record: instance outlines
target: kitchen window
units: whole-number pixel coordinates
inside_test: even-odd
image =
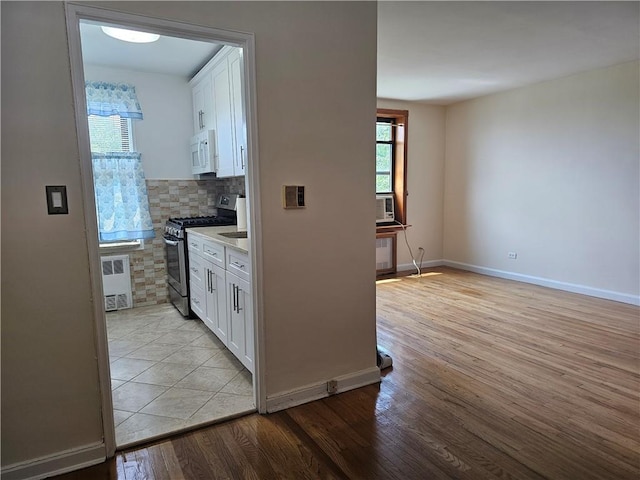
[[[395,220],[406,225],[406,202],[407,192],[406,187],[407,153],[408,111],[404,110],[378,109],[376,127],[376,194],[389,193],[394,194],[395,208]]]
[[[142,114],[134,86],[128,84],[93,81],[87,81],[85,85],[86,89],[89,135],[91,151],[100,248],[105,251],[142,248],[144,238],[154,238],[155,234],[149,208],[148,198],[140,154],[133,150],[132,119],[142,120]]]
[[[91,151],[100,153],[115,152],[133,152],[132,120],[128,118],[123,118],[118,115],[114,115],[107,117],[95,115],[89,115],[88,120]],[[144,241],[141,239],[99,242],[100,249],[105,253],[113,253],[124,250],[135,250],[144,248]]]
[[[91,151],[103,153],[110,152],[128,152],[133,151],[132,126],[132,121],[128,118],[124,118],[118,115],[107,116],[89,115],[88,119]]]

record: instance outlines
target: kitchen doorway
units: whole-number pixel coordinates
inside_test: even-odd
[[[263,411],[260,401],[259,362],[260,339],[255,334],[255,375],[250,375],[199,318],[185,318],[162,296],[164,279],[153,278],[150,285],[144,284],[144,306],[106,313],[102,301],[94,304],[105,442],[109,456],[120,448],[255,410]],[[81,166],[94,298],[103,298],[101,259],[106,252],[98,240],[98,221],[94,205],[94,184],[89,130],[85,105],[85,83],[87,71],[111,82],[125,82],[126,71],[160,88],[148,79],[154,75],[167,77],[172,74],[154,72],[144,65],[153,57],[149,54],[136,56],[131,49],[112,54],[99,49],[102,65],[89,64],[86,60],[92,54],[85,48],[101,26],[116,27],[156,34],[187,46],[187,50],[159,53],[160,63],[170,63],[171,58],[184,60],[185,54],[204,48],[201,58],[193,60],[190,77],[222,46],[229,45],[242,49],[243,90],[247,140],[246,153],[248,159],[244,182],[235,178],[221,183],[211,179],[175,178],[178,187],[189,187],[193,181],[206,193],[202,198],[188,199],[189,206],[198,212],[211,207],[206,195],[227,188],[242,189],[248,198],[248,230],[260,213],[251,198],[258,198],[255,134],[256,126],[253,36],[78,5],[66,5]],[[259,232],[252,232],[249,253],[250,262],[255,265]],[[257,282],[251,281],[254,319],[259,318]],[[181,215],[165,210],[171,199],[159,192],[160,215]],[[172,131],[177,143],[184,142],[184,152],[188,154],[189,138]],[[156,250],[152,268],[160,278],[164,276]],[[191,95],[184,96],[189,86],[185,77],[182,91],[170,96],[187,98],[191,109]],[[158,171],[175,172],[170,161],[163,161]],[[147,185],[157,186],[162,178],[147,179]],[[167,115],[175,115],[176,108],[164,106]],[[156,130],[152,132],[156,139],[168,136]],[[136,128],[132,127],[130,139],[136,143]],[[154,229],[161,238],[158,222],[154,220]],[[152,157],[158,153],[141,152],[143,157]],[[143,240],[146,249],[154,240]],[[125,432],[122,425],[129,425],[133,428]],[[164,105],[152,105],[156,112]],[[107,253],[123,253],[118,250]]]

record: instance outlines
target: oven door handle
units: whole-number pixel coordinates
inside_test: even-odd
[[[165,244],[172,246],[177,246],[179,243],[179,241],[174,241],[170,240],[163,236]]]

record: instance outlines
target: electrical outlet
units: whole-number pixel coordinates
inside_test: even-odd
[[[517,259],[517,252],[508,252],[508,258],[511,259]]]
[[[337,393],[337,380],[331,380],[327,382],[327,391],[329,394],[333,394]]]

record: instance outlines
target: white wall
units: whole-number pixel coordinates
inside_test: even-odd
[[[185,77],[112,68],[95,65],[85,65],[85,79],[89,80],[131,83],[136,87],[136,91],[144,116],[143,120],[132,120],[136,150],[141,154],[146,179],[194,179],[190,169],[189,141],[193,133],[192,106],[191,90]]]
[[[2,426],[2,466],[102,441],[102,430],[89,271],[73,105],[63,8],[61,3],[6,3],[1,4],[2,54],[2,224],[2,330],[1,342],[2,391],[1,408]],[[69,215],[47,215],[45,185],[67,185]]]
[[[446,144],[444,255],[447,260],[502,271],[584,287],[585,293],[616,292],[624,300],[637,300],[640,288],[639,227],[639,64],[635,62],[589,72],[460,103],[447,108]],[[508,251],[517,252],[517,261],[506,258]]]
[[[261,198],[263,262],[254,267],[262,271],[263,286],[266,390],[269,397],[359,371],[376,369],[374,239],[374,132],[376,65],[376,4],[369,2],[130,2],[90,4],[218,28],[255,33]],[[2,466],[29,461],[102,441],[102,431],[85,229],[63,2],[2,2],[2,219],[13,228],[4,230],[2,241]],[[44,185],[68,185],[70,215],[47,216]],[[307,186],[307,209],[292,211],[281,208],[281,187],[291,182]],[[350,118],[349,129],[337,129],[334,119]],[[350,215],[335,215],[349,205]]]
[[[411,225],[406,231],[406,238],[417,262],[420,257],[419,246],[425,249],[423,266],[436,262],[441,262],[443,257],[444,167],[445,152],[444,145],[445,107],[385,99],[378,99],[377,104],[378,108],[409,110],[408,128],[407,189],[409,194],[407,200],[407,223]],[[403,231],[398,231],[397,260],[399,270],[414,270],[412,258],[406,243]]]

